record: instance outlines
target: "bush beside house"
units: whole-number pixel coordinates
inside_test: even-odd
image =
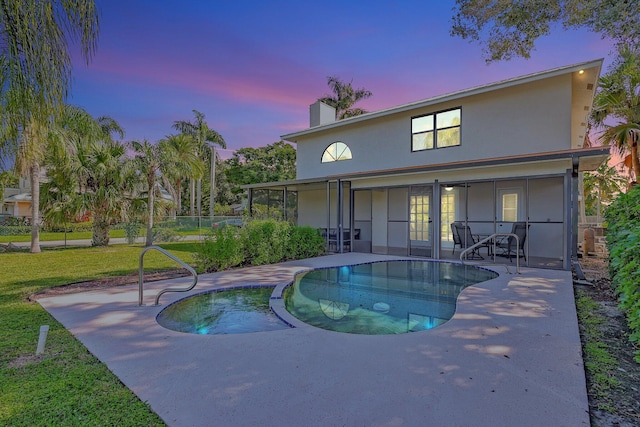
[[[636,346],[640,343],[640,186],[636,185],[628,192],[619,196],[608,208],[605,216],[608,224],[607,235],[607,242],[610,255],[610,273],[613,284],[616,290],[621,308],[625,311],[628,323],[631,330],[630,339]],[[636,360],[640,363],[640,348],[636,353]]]
[[[208,272],[218,271],[242,265],[260,265],[280,262],[289,260],[307,258],[320,255],[324,252],[325,242],[318,230],[311,227],[294,226],[287,222],[271,220],[255,220],[249,222],[242,228],[230,227],[222,227],[214,230],[199,247],[196,259],[201,268]]]

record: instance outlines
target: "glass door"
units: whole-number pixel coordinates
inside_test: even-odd
[[[410,249],[410,255],[432,257],[433,232],[432,213],[432,200],[433,190],[431,186],[412,186],[410,190],[409,207],[409,227]]]

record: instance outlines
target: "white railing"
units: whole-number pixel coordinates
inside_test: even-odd
[[[188,288],[168,288],[161,290],[156,296],[154,306],[159,306],[159,299],[162,294],[169,292],[187,292],[193,289],[196,285],[198,280],[198,276],[195,270],[190,266],[181,260],[160,247],[158,246],[149,246],[141,252],[139,260],[139,298],[138,305],[143,307],[143,286],[144,274],[143,259],[145,254],[150,250],[156,250],[173,260],[186,269],[193,275],[193,283]]]

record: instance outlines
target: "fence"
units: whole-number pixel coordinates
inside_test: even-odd
[[[227,226],[241,226],[243,221],[241,216],[216,216],[212,218],[208,216],[177,216],[175,217],[163,217],[154,219],[154,235],[158,236],[158,241],[165,240],[171,236],[197,236],[201,240],[215,228]],[[68,239],[74,239],[73,235],[82,232],[92,232],[92,222],[84,223],[72,223],[53,227],[41,226],[41,232],[64,233]],[[136,237],[144,236],[146,232],[146,226],[144,222],[138,220],[125,223],[117,223],[110,226],[110,230],[124,230],[125,238],[132,234]],[[11,236],[30,235],[32,226],[11,223],[7,225],[0,224],[0,236]],[[60,240],[64,239],[61,235]]]

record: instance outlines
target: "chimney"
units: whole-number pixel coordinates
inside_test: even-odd
[[[320,101],[318,101],[310,105],[310,127],[314,127],[331,123],[336,121],[336,112],[335,108],[328,105]]]

